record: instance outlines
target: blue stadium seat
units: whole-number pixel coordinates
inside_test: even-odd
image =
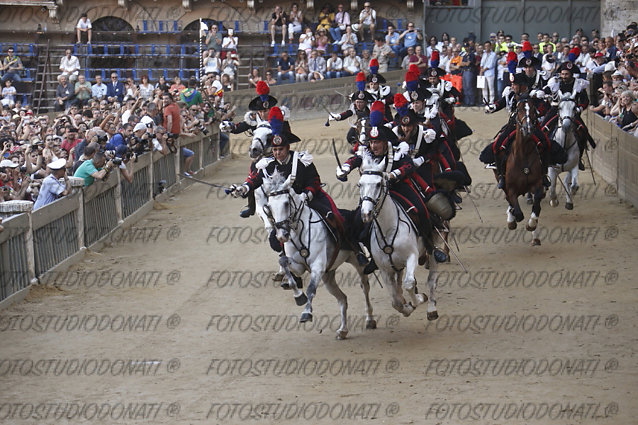
[[[403,24],[403,20],[399,18],[398,20],[397,18],[397,25],[396,30],[402,32],[404,29]]]
[[[234,31],[235,33],[239,33],[240,32],[240,28],[239,21],[235,20],[237,21],[234,21]]]

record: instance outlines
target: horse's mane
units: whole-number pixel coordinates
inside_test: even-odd
[[[361,170],[372,171],[384,171],[386,166],[386,161],[385,159],[379,162],[377,162],[370,152],[366,150],[361,152],[362,160]]]
[[[287,181],[286,177],[282,173],[277,170],[275,170],[272,175],[264,175],[263,186],[264,184],[264,190],[268,193],[280,190],[282,190],[284,185]]]

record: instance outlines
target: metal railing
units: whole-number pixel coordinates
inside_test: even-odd
[[[178,153],[164,156],[159,151],[140,156],[132,165],[133,183],[124,180],[119,171],[114,170],[106,181],[96,182],[35,211],[13,215],[3,221],[4,231],[0,232],[0,301],[36,282],[38,278],[77,253],[85,247],[90,247],[103,240],[123,225],[127,225],[127,218],[146,207],[150,207],[154,197],[163,191],[179,188],[178,170],[182,167],[184,159],[178,147]],[[219,159],[219,133],[179,140],[180,146],[185,146],[197,153],[192,165],[192,171],[201,171]]]

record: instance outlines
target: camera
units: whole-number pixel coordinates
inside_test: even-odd
[[[97,139],[98,143],[106,143],[108,140],[108,136],[105,134],[99,134],[101,135],[97,135]]]
[[[120,166],[122,163],[122,158],[121,158],[116,157],[112,159],[113,164],[116,166]]]
[[[26,173],[27,171],[27,167],[25,166],[21,166],[19,169],[20,173]]]

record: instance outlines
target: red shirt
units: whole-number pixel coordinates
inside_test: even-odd
[[[60,147],[65,150],[70,154],[71,149],[72,149],[77,146],[81,141],[82,143],[82,139],[76,139],[71,141],[67,139],[66,139],[61,143]],[[75,160],[75,152],[73,155]]]
[[[164,124],[168,126],[168,116],[172,116],[172,125],[170,129],[168,127],[167,130],[168,132],[176,134],[180,134],[181,126],[181,121],[180,110],[179,106],[175,103],[171,103],[170,105],[164,107],[163,113],[164,119]]]

